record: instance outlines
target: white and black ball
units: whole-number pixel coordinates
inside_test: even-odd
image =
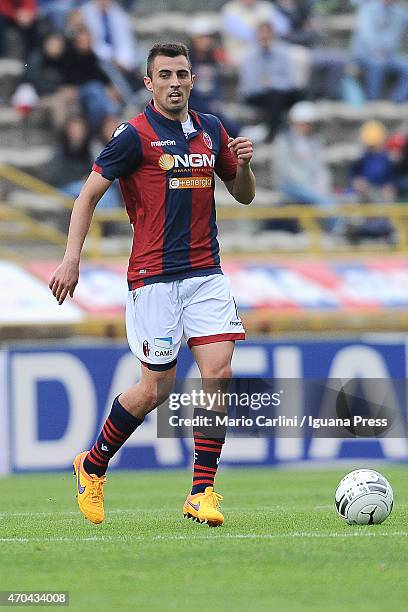
[[[373,470],[367,469],[359,469],[351,472],[344,477],[340,482],[337,488],[335,496],[335,503],[338,514],[343,519],[349,524],[368,525],[379,524],[386,520],[391,512],[393,505],[393,491],[387,479],[381,474]]]

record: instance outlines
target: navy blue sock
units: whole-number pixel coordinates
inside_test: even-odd
[[[193,472],[193,480],[191,494],[204,492],[207,486],[214,486],[214,480],[217,472],[222,449],[225,439],[226,427],[200,427],[198,426],[193,428],[195,448]],[[198,408],[194,412],[194,417],[200,416],[207,417],[212,416],[214,419],[216,415],[225,416],[223,413]]]
[[[86,457],[83,464],[85,471],[89,474],[104,475],[107,469],[109,461],[122,446],[130,436],[142,423],[144,419],[139,419],[130,414],[120,403],[117,396],[113,402],[111,411],[106,421],[98,438]]]

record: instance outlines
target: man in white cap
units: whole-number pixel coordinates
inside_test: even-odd
[[[321,147],[314,134],[314,127],[318,119],[315,105],[310,102],[303,101],[294,105],[289,112],[289,129],[279,135],[274,142],[273,149],[272,169],[274,174],[274,183],[284,196],[286,201],[299,204],[324,206],[333,204],[333,196],[331,188],[331,172],[323,159]]]

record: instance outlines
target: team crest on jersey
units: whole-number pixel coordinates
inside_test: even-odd
[[[212,150],[213,146],[212,140],[208,133],[207,132],[203,132],[203,138],[204,142],[209,149]]]

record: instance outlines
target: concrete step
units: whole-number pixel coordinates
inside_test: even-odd
[[[29,148],[15,147],[0,147],[0,164],[10,164],[28,171],[36,169],[41,166],[45,165],[51,158],[53,153],[53,148],[48,145],[39,145],[37,146],[30,146]]]
[[[50,130],[43,112],[35,110],[29,116],[23,116],[16,110],[10,106],[0,106],[0,128],[1,134],[0,145],[15,148],[19,147],[24,148],[35,146],[40,146],[46,144],[53,144],[55,141],[55,135],[51,129]]]
[[[8,101],[13,93],[24,71],[24,66],[22,60],[11,58],[0,58],[0,102],[4,103]]]
[[[197,11],[197,4],[196,0],[159,0],[139,0],[137,7],[131,18],[135,32],[139,35],[151,35],[158,32],[162,33],[166,31],[188,35],[192,19],[203,17],[212,24],[216,32],[222,32],[222,18],[221,9],[226,0],[207,0],[205,4],[206,11]],[[320,15],[316,17],[319,31],[332,37],[344,38],[349,36],[354,27],[355,17],[353,13],[334,15]],[[185,18],[188,11],[188,19]]]
[[[13,58],[0,58],[0,79],[6,76],[10,76],[19,77],[23,73],[24,67],[23,63],[21,60]]]
[[[159,14],[163,16],[175,14],[177,12],[182,16],[181,23],[183,23],[185,29],[188,29],[191,18],[198,13],[197,8],[198,4],[196,0],[138,0],[134,15],[139,19],[146,19],[155,14]],[[217,13],[225,3],[225,0],[207,0],[205,4],[206,13],[212,12]]]
[[[7,202],[13,205],[13,207],[24,210],[28,210],[40,214],[45,213],[48,215],[66,216],[68,214],[66,209],[61,205],[61,199],[56,196],[37,193],[23,189],[12,189],[7,196]]]
[[[0,128],[2,131],[10,127],[15,127],[19,128],[21,124],[22,119],[20,114],[14,109],[9,106],[0,107]]]

